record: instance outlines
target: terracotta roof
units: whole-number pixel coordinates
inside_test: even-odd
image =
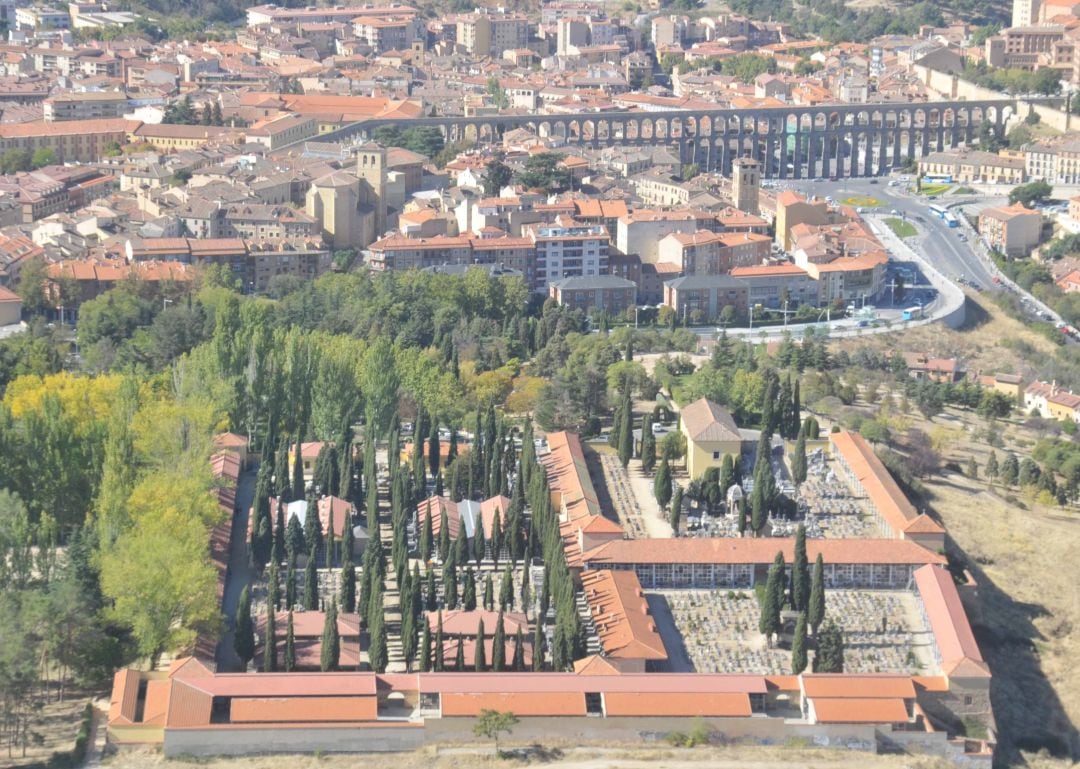
[[[604,657],[598,654],[594,654],[590,656],[574,661],[574,673],[580,675],[618,675],[621,671],[613,663]]]
[[[852,432],[844,431],[830,434],[830,440],[835,450],[839,452],[851,473],[860,483],[871,502],[896,536],[901,536],[921,517],[917,524],[918,533],[944,533],[943,529],[931,520],[921,516],[896,483],[887,469],[862,436]]]
[[[468,637],[475,637],[478,631],[480,620],[484,622],[485,636],[494,636],[499,613],[494,611],[476,610],[444,610],[442,614],[444,636],[449,637],[463,636]],[[528,621],[525,614],[516,612],[504,612],[503,616],[505,636],[512,639],[520,628],[525,635],[529,633]],[[427,617],[431,631],[435,631],[438,625],[439,611],[428,611]]]
[[[636,574],[632,571],[604,571],[584,571],[581,576],[583,594],[588,604],[591,618],[596,628],[605,656],[620,659],[664,660],[668,658],[667,651],[649,609],[648,603]]]
[[[568,519],[573,520],[581,517],[601,515],[600,505],[589,473],[579,435],[564,431],[548,434],[547,439],[549,452],[541,457],[541,461],[544,466],[553,499],[560,506],[565,506]]]
[[[114,679],[108,718],[109,724],[133,724],[136,713],[138,691],[140,682],[140,674],[137,670],[125,668],[117,671],[114,675]]]
[[[374,696],[337,696],[319,697],[287,698],[248,697],[231,699],[230,717],[231,723],[288,722],[348,722],[378,719],[378,699]]]
[[[915,571],[914,577],[945,673],[961,673],[956,667],[961,663],[968,663],[961,672],[966,675],[989,676],[989,669],[982,657],[951,575],[943,567],[925,566]]]
[[[697,716],[708,717],[750,717],[752,713],[749,697],[746,693],[654,693],[610,692],[603,697],[605,716],[684,717]]]
[[[0,302],[21,302],[21,298],[15,293],[6,288],[0,286]]]
[[[504,673],[500,674],[444,672],[423,674],[418,677],[419,688],[423,693],[554,692],[625,692],[642,693],[665,692],[697,693],[738,692],[765,694],[767,690],[764,677],[759,675],[678,673],[626,673],[618,675],[579,676],[573,673]]]
[[[902,699],[878,699],[856,698],[816,699],[812,701],[817,723],[902,723],[910,720],[906,705]]]
[[[887,674],[881,675],[825,674],[803,674],[801,678],[803,692],[809,698],[836,698],[911,699],[915,697],[915,689],[909,676]]]
[[[706,398],[702,398],[682,408],[681,419],[689,438],[694,441],[707,442],[724,442],[741,441],[741,436],[737,426],[729,412]]]
[[[794,538],[679,538],[674,539],[630,539],[614,540],[595,547],[582,555],[582,563],[588,568],[601,568],[614,564],[687,563],[751,564],[769,565],[778,551],[783,552],[788,563],[794,559]],[[883,539],[820,539],[807,541],[808,556],[812,562],[820,552],[826,563],[847,564],[946,564],[946,558],[909,540]]]

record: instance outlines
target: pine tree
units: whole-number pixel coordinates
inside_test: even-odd
[[[277,668],[276,608],[272,604],[267,603],[263,653],[263,672],[275,672]]]
[[[293,612],[290,608],[288,615],[286,641],[284,655],[284,672],[292,672],[295,668],[295,648]]]
[[[356,576],[355,567],[351,560],[347,560],[341,570],[340,583],[340,599],[342,610],[347,613],[352,613],[356,611]]]
[[[1000,470],[997,457],[996,452],[992,451],[987,461],[985,468],[985,474],[992,484],[999,474]]]
[[[656,442],[655,435],[652,430],[652,420],[650,415],[645,415],[642,419],[641,429],[642,433],[641,446],[641,461],[643,473],[652,473],[656,465]]]
[[[792,479],[796,485],[800,485],[806,482],[807,476],[807,463],[805,430],[800,428],[791,458],[791,465]]]
[[[476,594],[475,574],[472,568],[468,567],[465,572],[462,594],[462,605],[465,611],[474,611],[477,605]]]
[[[781,607],[777,601],[778,590],[782,592],[782,586],[778,589],[777,585],[782,579],[782,573],[777,564],[783,561],[783,555],[778,553],[774,562],[769,570],[768,577],[762,598],[762,602],[760,610],[759,629],[767,638],[771,644],[771,637],[780,631],[780,615]]]
[[[337,623],[337,606],[335,601],[332,601],[324,616],[324,627],[321,640],[320,668],[323,672],[337,670],[340,662],[340,638]]]
[[[506,641],[503,612],[499,611],[493,638],[492,672],[502,672],[505,668],[505,645]]]
[[[661,461],[654,480],[654,495],[660,508],[663,509],[667,508],[671,500],[672,492],[672,476],[666,455]]]
[[[477,672],[485,672],[487,668],[484,640],[485,636],[485,630],[482,617],[478,622],[474,659],[474,670]]]
[[[511,665],[511,669],[516,672],[523,672],[525,669],[524,644],[523,631],[520,623],[516,632],[513,656]]]
[[[807,619],[811,629],[816,636],[825,615],[825,598],[823,556],[818,552],[812,576],[812,582],[809,601],[807,609]]]
[[[493,583],[490,572],[485,575],[483,597],[483,606],[485,610],[490,611],[494,610],[494,602]]]
[[[309,611],[315,611],[319,609],[318,585],[318,578],[315,566],[315,559],[313,554],[309,555],[305,570],[304,601],[304,607]]]
[[[1001,482],[1007,486],[1012,486],[1016,484],[1019,473],[1019,464],[1015,455],[1008,453],[1005,458],[1002,464],[1000,474]]]
[[[794,547],[794,562],[792,574],[792,583],[791,588],[793,609],[806,612],[811,590],[811,581],[806,546],[806,535],[805,526],[801,524],[797,528]]]
[[[432,658],[432,638],[429,625],[425,616],[422,632],[420,647],[420,651],[419,668],[420,672],[428,672],[431,670]]]
[[[234,641],[234,647],[237,657],[241,660],[242,666],[245,669],[254,656],[255,648],[254,626],[251,615],[251,605],[250,586],[245,586],[239,599],[236,610]]]
[[[499,598],[499,610],[504,611],[512,609],[514,604],[513,587],[513,577],[511,565],[507,564],[506,568],[502,577]]]
[[[800,613],[796,624],[794,636],[792,644],[792,674],[797,675],[803,672],[806,668],[808,663],[807,654],[807,619],[805,613]]]

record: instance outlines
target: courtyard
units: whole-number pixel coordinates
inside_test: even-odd
[[[786,674],[791,672],[790,644],[770,647],[758,629],[759,605],[754,591],[702,590],[662,590],[649,592],[650,605],[669,653],[669,667],[675,671],[707,673]],[[896,590],[827,590],[826,595],[826,614],[843,630],[845,645],[845,673],[901,673],[928,675],[939,673],[934,658],[933,636],[926,625],[918,595],[912,592]]]

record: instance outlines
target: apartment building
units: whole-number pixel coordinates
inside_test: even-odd
[[[606,274],[609,240],[606,228],[601,225],[582,225],[560,217],[555,225],[543,224],[526,226],[524,235],[531,240],[536,250],[536,269],[532,289],[547,292],[549,284],[571,277],[592,277]]]
[[[582,310],[587,313],[602,312],[612,316],[623,315],[630,309],[636,306],[637,298],[637,286],[634,282],[617,276],[607,275],[588,277],[572,277],[552,282],[549,286],[549,295],[560,305]]]
[[[39,149],[46,148],[53,150],[57,162],[96,162],[101,158],[107,146],[112,143],[123,144],[129,134],[139,126],[140,122],[121,119],[98,119],[94,120],[0,124],[0,154],[11,149],[24,149],[32,153]]]
[[[426,31],[422,20],[416,13],[402,13],[397,15],[381,16],[361,16],[353,21],[353,30],[356,37],[369,45],[376,54],[396,50],[410,50],[415,40],[425,41]]]
[[[527,17],[523,14],[509,13],[502,9],[479,8],[473,13],[457,17],[456,24],[456,41],[469,55],[501,58],[505,51],[528,47],[529,25]]]
[[[718,233],[704,230],[691,233],[672,233],[663,238],[658,245],[658,261],[675,265],[686,275],[717,275],[729,273],[734,267],[762,264],[770,256],[772,240],[768,235],[744,232]]]
[[[1010,206],[987,208],[980,212],[978,220],[978,230],[990,246],[1009,257],[1026,256],[1041,241],[1042,217],[1040,213],[1026,207],[1021,202]]]
[[[83,93],[66,93],[49,96],[43,103],[44,119],[51,122],[56,121],[87,120],[121,118],[129,109],[129,99],[123,92],[85,92]]]
[[[712,322],[719,319],[729,306],[733,318],[746,318],[749,306],[749,285],[746,281],[727,275],[689,275],[668,281],[664,285],[664,305],[673,309],[677,318],[696,318],[703,322]]]

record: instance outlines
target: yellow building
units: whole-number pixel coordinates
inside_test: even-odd
[[[681,430],[687,440],[687,471],[691,479],[698,479],[709,467],[721,467],[724,455],[731,455],[734,461],[738,462],[741,453],[742,441],[738,428],[730,414],[721,407],[705,398],[701,398],[683,408],[681,412]]]

